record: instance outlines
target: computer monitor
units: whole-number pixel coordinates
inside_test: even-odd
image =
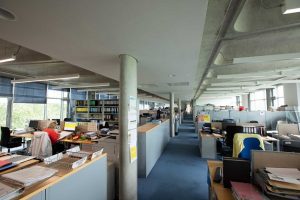
[[[38,129],[39,120],[30,120],[29,124],[29,128],[30,127],[36,130]]]
[[[234,122],[228,122],[230,123],[226,122],[222,122],[222,130],[226,130],[227,126],[234,126],[237,124]]]
[[[65,122],[64,125],[64,130],[69,131],[75,131],[75,129],[78,124],[77,122]]]

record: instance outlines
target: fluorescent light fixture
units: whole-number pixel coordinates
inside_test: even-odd
[[[1,58],[0,63],[2,63],[14,61],[16,60],[16,56],[14,55],[9,58],[3,59],[2,60]]]
[[[244,80],[244,81],[250,78],[266,78],[264,77],[272,78],[285,76],[286,74],[281,71],[277,72],[268,72],[264,71],[266,72],[255,72],[239,74],[229,74],[217,75],[217,79],[239,79],[243,78]]]
[[[285,0],[284,3],[284,7],[283,5],[282,10],[283,14],[290,14],[300,12],[300,1],[298,0]]]
[[[104,93],[107,92],[105,93],[110,92],[118,92],[119,90],[119,88],[112,88],[100,89],[94,88],[96,89],[86,89],[78,90],[78,92],[102,92]]]
[[[75,79],[80,78],[80,75],[78,74],[74,74],[70,75],[64,75],[48,76],[43,76],[35,78],[20,79],[16,80],[12,80],[11,83],[15,84],[16,83],[21,83],[38,82],[48,81],[59,80],[64,80]]]
[[[86,88],[101,87],[106,87],[110,86],[110,83],[98,83],[96,84],[80,85],[65,85],[57,86],[53,87],[53,89],[57,89],[70,88]]]
[[[251,63],[268,62],[274,61],[287,60],[300,59],[300,53],[289,53],[285,54],[279,54],[267,55],[259,56],[247,57],[233,58],[233,64],[238,64]]]

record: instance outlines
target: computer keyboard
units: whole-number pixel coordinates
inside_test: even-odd
[[[34,156],[30,156],[18,155],[13,155],[8,159],[7,160],[9,161],[16,164],[19,164],[24,162],[35,158]]]

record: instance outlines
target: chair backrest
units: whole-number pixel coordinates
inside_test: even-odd
[[[232,148],[233,146],[233,139],[235,134],[238,133],[243,133],[243,127],[241,126],[227,126],[226,129],[226,133],[227,131],[225,138],[226,145]]]
[[[29,149],[29,153],[38,158],[41,159],[48,157],[52,155],[52,146],[51,141],[47,132],[39,131],[38,132],[34,132],[34,137],[33,137],[31,145]]]
[[[251,159],[251,150],[264,150],[264,144],[262,139],[260,135],[256,134],[250,134],[240,133],[236,133],[233,140],[233,157],[236,157],[249,160]]]
[[[1,146],[2,146],[6,147],[8,144],[10,140],[10,129],[7,127],[1,127]]]

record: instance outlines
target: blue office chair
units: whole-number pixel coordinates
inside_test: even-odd
[[[239,133],[235,134],[233,142],[233,157],[236,157],[248,160],[251,160],[251,150],[264,150],[264,144],[262,139],[260,135],[256,134],[248,134]]]

